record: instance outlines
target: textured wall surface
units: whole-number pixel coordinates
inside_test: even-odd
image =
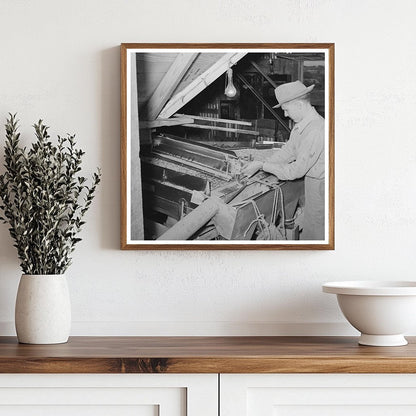
[[[415,139],[416,81],[415,15],[416,5],[413,1],[285,0],[193,0],[161,1],[77,0],[67,1],[39,0],[0,0],[0,118],[3,125],[8,112],[17,112],[25,140],[33,136],[31,125],[41,117],[50,125],[52,135],[76,132],[79,145],[86,151],[85,168],[88,173],[101,165],[103,172],[102,186],[92,208],[68,274],[73,308],[73,334],[223,334],[352,333],[339,312],[334,296],[321,293],[321,283],[334,280],[373,279],[415,280],[416,143]],[[222,251],[183,252],[119,251],[119,77],[119,44],[123,42],[207,42],[335,42],[336,149],[336,250],[324,252],[255,252]],[[14,303],[20,272],[15,251],[5,225],[0,225],[0,335],[13,334]]]

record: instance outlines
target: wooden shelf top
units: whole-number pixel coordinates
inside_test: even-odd
[[[416,338],[408,337],[409,345],[401,347],[377,347],[359,346],[355,337],[235,337],[71,337],[67,344],[45,345],[35,345],[19,344],[15,337],[0,337],[0,373],[416,373]]]

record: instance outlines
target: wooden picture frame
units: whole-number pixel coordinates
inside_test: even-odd
[[[121,45],[121,250],[334,250],[334,43],[181,44],[125,43]],[[319,159],[324,171],[317,179],[308,171],[304,177],[283,180],[270,173],[270,163],[262,163],[269,157],[280,157],[294,126],[302,137],[304,125],[288,122],[287,99],[293,102],[309,102],[323,118],[320,135],[321,147]],[[304,218],[312,218],[304,203],[310,193],[310,185],[303,184],[310,179],[319,180],[322,202],[318,207],[324,218],[319,237],[303,240],[312,223]],[[301,96],[304,100],[281,95],[280,100],[286,103],[285,111],[272,108],[278,104],[275,87],[300,80],[310,93]],[[247,168],[259,164],[263,169],[248,179]],[[286,162],[296,162],[296,156]],[[261,161],[250,164],[253,159]]]

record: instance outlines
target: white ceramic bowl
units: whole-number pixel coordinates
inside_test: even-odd
[[[323,292],[336,294],[339,306],[345,317],[361,334],[358,344],[376,346],[399,346],[408,344],[403,335],[416,321],[416,282],[412,281],[346,281],[344,282],[331,282],[323,285]]]

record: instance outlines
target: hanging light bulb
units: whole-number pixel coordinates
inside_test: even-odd
[[[232,70],[230,67],[227,71],[227,84],[224,92],[226,96],[231,98],[236,96],[237,92],[237,91],[233,83],[232,76],[233,71]]]

